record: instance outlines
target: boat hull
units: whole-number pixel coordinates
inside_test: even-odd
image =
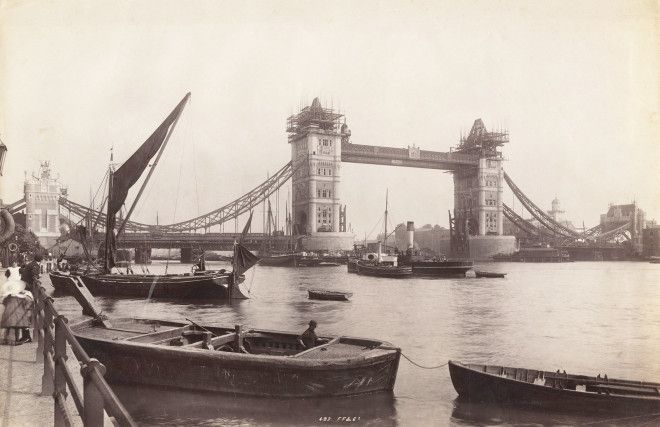
[[[481,271],[475,271],[475,277],[478,278],[504,278],[507,274],[505,273],[485,272]]]
[[[260,259],[259,264],[263,266],[280,267],[327,267],[340,265],[326,258],[313,257],[290,254],[285,255],[265,256]]]
[[[466,272],[473,268],[473,261],[413,261],[410,265],[412,266],[413,275],[425,276],[444,277],[464,277]]]
[[[357,274],[362,275],[379,277],[394,278],[404,278],[411,277],[413,273],[411,266],[396,266],[398,267],[387,266],[367,265],[365,264],[357,263]]]
[[[98,274],[78,275],[93,295],[123,297],[148,298],[205,299],[226,298],[228,285],[230,280],[230,273],[213,273],[209,272],[204,274],[192,275],[132,275]],[[60,292],[69,293],[72,283],[67,275],[55,272],[50,274],[51,281],[55,289]]]
[[[288,255],[274,256],[262,256],[258,264],[264,266],[283,267],[295,267],[295,257],[292,253]]]
[[[324,300],[344,301],[348,301],[352,294],[353,293],[345,292],[324,291],[318,290],[308,290],[308,295],[309,299]]]
[[[654,411],[660,411],[660,395],[657,399],[651,398],[588,392],[569,389],[569,383],[565,383],[563,388],[558,386],[552,387],[504,377],[491,373],[479,372],[462,364],[450,361],[448,365],[453,386],[461,398],[472,401],[495,402],[510,404],[525,404],[556,409],[571,409],[583,411],[613,411],[631,413]],[[515,368],[500,368],[510,371],[516,370],[515,375],[525,376],[543,374],[551,375],[553,373]]]
[[[90,337],[88,332],[78,333],[75,324],[72,328],[77,339],[89,356],[98,359],[107,369],[105,377],[109,382],[135,384],[212,392],[268,397],[302,398],[307,397],[344,396],[393,390],[400,354],[398,350],[390,347],[370,351],[376,355],[335,359],[317,359],[238,353],[153,345],[136,342],[128,342],[111,338],[112,330],[103,330],[100,337]],[[253,342],[250,347],[254,351],[259,343]],[[277,351],[285,351],[278,346]]]

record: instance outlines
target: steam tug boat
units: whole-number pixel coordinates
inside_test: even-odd
[[[416,276],[445,277],[465,277],[466,272],[474,268],[474,261],[465,259],[461,260],[449,260],[444,257],[431,259],[426,258],[413,254],[414,242],[414,222],[408,220],[407,225],[407,252],[399,257],[399,263],[403,265],[409,265],[412,269],[412,274]]]

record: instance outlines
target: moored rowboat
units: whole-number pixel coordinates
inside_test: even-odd
[[[487,272],[483,271],[476,271],[475,269],[475,274],[476,278],[504,278],[506,275],[506,273]]]
[[[349,337],[325,337],[326,343],[310,348],[303,348],[296,333],[254,329],[245,330],[239,324],[233,328],[210,326],[201,326],[189,320],[185,323],[165,320],[128,318],[108,319],[101,315],[84,283],[78,279],[74,295],[83,308],[83,313],[93,317],[68,327],[88,355],[99,360],[107,369],[105,378],[113,382],[185,389],[196,391],[275,397],[307,397],[344,396],[393,390],[401,354],[400,349],[380,340]]]
[[[557,409],[574,409],[586,411],[614,411],[632,414],[640,412],[660,411],[660,383],[603,378],[554,372],[488,365],[464,364],[450,360],[448,365],[452,383],[461,398],[478,401],[492,401],[504,403],[522,403]]]
[[[327,300],[348,301],[352,294],[353,293],[348,292],[330,291],[326,290],[310,289],[308,292],[309,299]]]
[[[200,391],[219,392],[258,396],[287,397],[341,396],[393,390],[401,351],[384,341],[349,337],[337,337],[322,345],[305,350],[299,345],[296,333],[251,329],[243,332],[242,327],[228,328],[155,320],[123,318],[111,320],[111,327],[105,326],[94,318],[71,326],[72,332],[88,354],[103,363],[107,369],[106,378],[112,382],[179,388]],[[208,343],[215,349],[206,349]]]

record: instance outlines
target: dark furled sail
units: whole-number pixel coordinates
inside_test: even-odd
[[[252,210],[247,222],[241,234],[239,242],[235,244],[234,251],[234,263],[233,267],[234,271],[234,276],[239,276],[256,264],[261,259],[250,252],[247,248],[242,245],[242,243],[250,229],[253,215]]]
[[[234,275],[237,276],[242,274],[256,264],[260,259],[259,257],[253,254],[246,248],[242,244],[238,243],[235,245],[234,256]]]
[[[190,96],[189,92],[162,123],[130,158],[110,176],[107,220],[106,224],[105,269],[107,273],[115,265],[114,254],[116,246],[114,229],[116,224],[115,216],[124,203],[130,188],[135,184],[158,151],[165,140],[172,126],[180,115]]]

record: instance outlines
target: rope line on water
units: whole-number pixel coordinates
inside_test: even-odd
[[[412,364],[420,368],[425,369],[437,369],[445,366],[448,365],[448,362],[435,366],[424,366],[417,363],[411,359],[402,352],[399,353]]]

